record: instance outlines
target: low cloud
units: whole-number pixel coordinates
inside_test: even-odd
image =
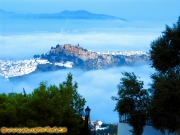
[[[20,60],[33,58],[33,55],[37,54],[41,54],[45,52],[49,51],[52,46],[56,46],[58,44],[69,44],[76,45],[79,43],[80,46],[86,49],[96,51],[140,51],[144,51],[148,52],[150,48],[150,43],[155,39],[161,34],[161,28],[154,27],[151,23],[150,26],[139,26],[139,23],[135,24],[132,23],[124,24],[121,22],[110,23],[110,22],[94,22],[81,22],[80,24],[76,23],[74,24],[68,21],[62,22],[57,22],[47,21],[45,25],[44,22],[37,22],[40,24],[35,25],[31,24],[27,19],[26,22],[30,25],[25,25],[24,21],[19,21],[22,26],[18,24],[20,23],[15,24],[12,22],[6,23],[0,34],[0,59],[18,59]],[[56,71],[52,72],[38,73],[32,74],[16,80],[8,82],[4,78],[0,78],[0,92],[3,93],[15,92],[19,93],[23,92],[24,87],[27,93],[31,93],[34,89],[38,87],[41,81],[46,81],[50,84],[58,85],[64,81],[65,81],[69,71],[73,74],[73,80],[78,83],[78,92],[85,98],[87,102],[85,107],[88,106],[91,108],[91,120],[101,120],[104,122],[118,122],[119,118],[117,112],[113,111],[117,102],[111,100],[111,96],[117,96],[117,86],[122,76],[121,72],[125,71],[129,72],[133,72],[140,77],[140,80],[143,80],[145,84],[144,86],[147,88],[150,81],[150,75],[153,71],[153,69],[149,68],[149,64],[145,66],[123,67],[119,67],[102,70],[82,71],[83,70],[69,69]],[[47,31],[42,33],[35,33],[34,30]],[[12,34],[21,31],[25,33],[23,33],[18,35]],[[9,23],[13,27],[8,27]],[[19,28],[17,31],[16,24]]]
[[[23,79],[19,79],[8,82],[4,79],[0,77],[0,89],[1,93],[6,92],[4,93],[14,92],[21,93],[23,92],[23,88],[25,89],[27,93],[31,93],[34,89],[38,87],[40,82],[43,81],[47,81],[49,85],[54,84],[58,86],[60,82],[61,83],[66,80],[67,75],[70,71],[73,75],[73,81],[76,81],[78,84],[78,92],[85,98],[87,102],[85,106],[89,106],[91,109],[91,120],[101,120],[104,122],[118,122],[119,118],[118,113],[113,111],[115,107],[116,101],[111,100],[111,96],[116,96],[118,91],[117,86],[119,83],[122,76],[121,72],[125,71],[129,72],[133,72],[138,76],[140,77],[140,80],[144,81],[145,87],[146,88],[150,87],[147,85],[151,82],[150,77],[150,76],[154,71],[153,69],[149,68],[149,65],[143,65],[145,66],[127,67],[119,67],[102,70],[83,71],[81,70],[73,69],[69,69],[50,72],[32,74],[27,76],[23,77]]]
[[[79,42],[79,45],[86,49],[90,50],[103,52],[104,51],[145,51],[147,52],[149,50],[151,41],[152,41],[158,36],[153,31],[145,33],[144,32],[140,33],[138,32],[138,28],[131,33],[123,32],[124,30],[117,32],[101,32],[69,33],[38,33],[34,34],[14,35],[0,35],[0,59],[28,59],[32,58],[36,54],[41,54],[45,52],[48,52],[52,46],[56,46],[58,44],[68,44],[77,45]],[[135,31],[137,31],[136,35]]]

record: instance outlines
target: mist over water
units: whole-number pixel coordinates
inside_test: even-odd
[[[150,43],[162,33],[160,32],[164,29],[164,25],[141,22],[125,22],[117,20],[105,20],[107,21],[99,20],[47,20],[43,19],[39,20],[28,19],[24,20],[18,19],[13,19],[9,20],[0,20],[0,59],[7,59],[16,60],[31,59],[36,54],[41,54],[49,51],[51,47],[54,47],[58,44],[69,44],[76,45],[78,44],[85,49],[102,52],[105,51],[143,51],[148,52],[150,47]],[[47,81],[49,85],[54,84],[58,86],[61,83],[66,80],[67,75],[70,71],[73,75],[73,80],[78,83],[78,91],[87,101],[85,108],[88,105],[91,109],[91,120],[101,120],[104,122],[118,122],[118,113],[113,111],[115,107],[116,101],[111,100],[111,96],[117,96],[117,86],[122,76],[121,72],[125,71],[129,72],[133,72],[140,77],[140,80],[143,80],[146,88],[150,87],[147,85],[151,82],[150,75],[155,71],[148,65],[140,65],[142,66],[126,67],[120,67],[98,70],[86,71],[75,69],[69,69],[50,72],[34,73],[12,81],[7,81],[3,78],[0,78],[0,93],[6,92],[4,93],[14,92],[21,93],[25,89],[27,93],[31,93],[34,89],[38,87],[41,81]]]

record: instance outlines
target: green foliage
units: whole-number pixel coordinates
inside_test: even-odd
[[[165,74],[161,73],[157,73],[152,75],[153,82],[151,86],[152,88],[152,101],[151,106],[149,110],[149,114],[153,123],[153,126],[163,132],[167,129],[170,132],[176,132],[179,128],[180,130],[180,75],[175,73],[173,72],[175,71],[167,71],[169,72]]]
[[[62,121],[64,125],[68,127],[69,131],[67,133],[72,135],[80,133],[80,130],[78,129],[82,129],[84,125],[81,120],[83,119],[80,116],[80,110],[85,109],[83,108],[86,101],[85,100],[81,95],[79,95],[76,89],[78,88],[76,81],[74,85],[72,83],[72,74],[68,74],[66,81],[59,85],[60,92],[61,96],[62,97],[60,101],[62,106],[61,105],[62,111],[63,113],[64,111],[63,121]],[[69,119],[72,118],[74,119]]]
[[[163,33],[163,35],[151,43],[150,58],[152,62],[152,67],[156,68],[155,69],[164,73],[165,72],[169,69],[171,69],[175,67],[180,65],[180,16],[176,25],[175,23],[171,29],[169,26],[166,26],[166,30]]]
[[[115,109],[119,114],[119,115],[123,115],[127,114],[129,117],[127,121],[128,121],[129,125],[133,127],[133,128],[131,131],[133,135],[141,135],[143,132],[143,128],[145,124],[146,118],[146,114],[147,108],[149,104],[150,100],[149,95],[147,90],[143,89],[143,81],[140,81],[136,78],[139,78],[133,73],[123,72],[124,77],[122,78],[118,86],[118,97],[112,97],[112,99],[117,101],[117,103]]]
[[[172,133],[177,132],[180,130],[180,16],[176,25],[175,23],[171,29],[169,26],[166,26],[166,30],[162,33],[164,34],[156,40],[152,42],[151,47],[150,53],[150,57],[152,61],[152,67],[153,67],[158,71],[151,76],[151,77],[153,81],[151,85],[152,95],[152,100],[151,105],[148,112],[150,117],[152,121],[153,126],[157,129],[163,132],[167,130]]]
[[[72,75],[73,74],[69,73],[67,79],[63,83],[59,84],[59,87],[52,85],[48,86],[47,82],[41,82],[38,88],[34,89],[33,93],[27,94],[23,88],[23,95],[15,93],[9,93],[8,95],[4,94],[0,94],[0,127],[30,127],[28,128],[37,127],[48,127],[46,126],[55,127],[67,127],[68,131],[65,135],[79,135],[82,130],[83,132],[84,123],[80,114],[80,110],[84,109],[85,100],[77,91],[78,86],[76,82],[73,85],[72,79]]]

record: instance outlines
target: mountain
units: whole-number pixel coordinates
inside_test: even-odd
[[[5,18],[12,17],[16,17],[21,16],[22,18],[23,15],[12,12],[8,12],[0,9],[0,18]]]
[[[43,72],[56,70],[68,68],[76,68],[86,70],[90,70],[103,69],[112,67],[123,66],[132,66],[140,64],[145,64],[149,63],[149,57],[148,53],[140,51],[135,51],[119,52],[121,51],[113,52],[101,52],[103,53],[91,51],[83,48],[78,45],[74,46],[69,44],[61,45],[57,44],[56,47],[51,47],[50,51],[40,55],[34,55],[34,58],[29,60],[0,60],[0,76],[2,76],[6,78],[13,77],[21,76],[35,72]]]
[[[94,14],[84,10],[72,11],[70,11],[66,10],[59,13],[55,13],[49,14],[45,13],[41,14],[17,14],[13,12],[8,12],[1,10],[0,11],[0,17],[3,18],[7,17],[16,18],[23,18],[28,19],[26,18],[42,19],[46,18],[51,19],[118,19],[123,21],[127,21],[125,19],[116,17],[115,16],[111,16],[103,14]]]
[[[126,65],[134,65],[140,63],[147,63],[149,62],[149,58],[148,54],[140,51],[122,52],[103,52],[103,53],[91,51],[83,48],[78,45],[77,46],[73,46],[69,44],[64,44],[66,45],[58,45],[55,47],[54,48],[52,47],[50,51],[46,53],[39,56],[36,55],[34,58],[44,59],[47,60],[52,63],[59,63],[57,62],[63,63],[69,61],[73,62],[73,67],[76,68],[80,68],[86,70],[99,69],[113,67],[121,66]]]

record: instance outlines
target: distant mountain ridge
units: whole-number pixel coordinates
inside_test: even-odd
[[[30,18],[41,19],[45,18],[54,19],[116,19],[124,21],[126,21],[125,19],[103,14],[97,14],[91,13],[87,11],[83,10],[71,11],[65,10],[59,13],[54,13],[50,14],[46,13],[38,14],[19,14],[12,12],[8,12],[0,9],[0,17],[3,18],[7,17],[16,18]]]

